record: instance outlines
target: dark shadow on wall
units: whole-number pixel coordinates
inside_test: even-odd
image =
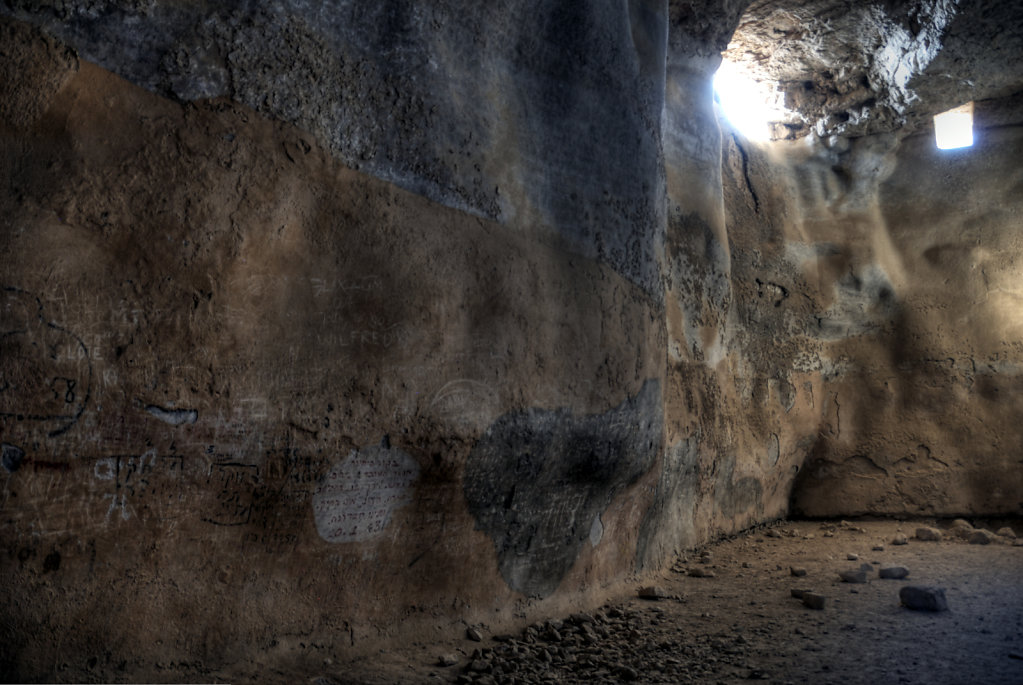
[[[554,592],[588,540],[595,545],[602,535],[600,516],[618,492],[633,483],[652,467],[661,444],[663,427],[660,381],[648,380],[636,397],[603,414],[577,417],[564,410],[555,411],[532,409],[510,413],[496,420],[468,457],[464,481],[464,494],[477,526],[493,539],[501,575],[512,589],[527,595],[545,597]]]

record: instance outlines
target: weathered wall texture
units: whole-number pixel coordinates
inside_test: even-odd
[[[666,351],[665,406],[665,451],[657,491],[641,532],[640,566],[655,567],[676,550],[689,548],[717,535],[742,529],[756,522],[785,515],[794,458],[799,456],[788,433],[805,427],[797,412],[785,417],[792,404],[778,401],[779,381],[750,355],[769,356],[775,351],[761,341],[743,345],[743,328],[737,314],[732,272],[731,237],[723,200],[722,143],[711,91],[711,79],[720,62],[721,52],[746,3],[717,3],[714,8],[701,8],[696,17],[677,4],[671,6],[665,113],[662,119],[668,207],[664,260]]]
[[[7,0],[8,11],[72,43],[84,57],[154,92],[182,100],[226,97],[310,132],[340,161],[442,203],[489,218],[609,264],[652,294],[659,292],[657,259],[663,212],[659,128],[664,82],[666,3],[656,0],[558,1],[538,6],[525,0],[491,3],[333,0],[264,2],[223,0],[189,3],[138,0],[110,3]]]
[[[416,632],[504,622],[594,602],[610,587],[718,535],[787,514],[790,504],[807,514],[1018,512],[1020,484],[1013,393],[1023,355],[1015,316],[1020,136],[1012,113],[973,151],[938,159],[926,139],[885,136],[754,148],[718,128],[709,80],[747,2],[655,2],[461,3],[174,3],[5,2],[0,32],[0,467],[1,671],[21,679],[193,679],[227,664],[259,659],[300,664],[367,651]]]
[[[906,138],[894,152],[876,156],[886,168],[873,202],[841,223],[841,243],[832,228],[807,232],[817,245],[826,239],[830,255],[816,260],[815,269],[834,283],[833,297],[819,324],[835,372],[828,385],[825,426],[812,450],[794,499],[796,510],[813,515],[844,515],[850,513],[1019,513],[1023,508],[1023,427],[1020,423],[1020,371],[1023,358],[1023,292],[1019,286],[1023,220],[1023,175],[1018,161],[1023,150],[1023,126],[985,126],[985,103],[980,103],[976,146],[960,151],[938,151],[931,135]]]
[[[187,678],[223,664],[261,658],[311,660],[375,649],[391,635],[478,622],[499,625],[521,612],[565,609],[635,570],[640,526],[649,506],[663,444],[664,335],[660,303],[628,268],[582,255],[561,244],[444,206],[344,166],[312,135],[223,98],[180,104],[129,84],[26,25],[4,20],[0,233],[0,440],[3,444],[3,673],[22,679],[84,678],[91,673],[144,679]],[[650,249],[657,222],[621,219]]]
[[[725,153],[725,195],[732,252],[732,281],[743,360],[765,394],[777,392],[786,414],[766,418],[789,436],[780,438],[781,454],[796,450],[788,466],[798,470],[791,502],[796,513],[813,516],[872,514],[1014,514],[1023,509],[1023,477],[1017,448],[1023,438],[1011,389],[1019,372],[1022,332],[1017,308],[1021,181],[1018,159],[1022,139],[1018,98],[978,104],[977,145],[961,151],[938,151],[931,132],[900,139],[892,134],[837,141],[832,147],[806,142],[773,144],[768,150],[732,141]]]

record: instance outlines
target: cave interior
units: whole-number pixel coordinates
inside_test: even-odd
[[[1011,533],[1023,506],[1023,3],[989,0],[620,0],[482,3],[423,1],[9,0],[0,1],[0,531],[3,573],[0,672],[7,681],[291,680],[315,663],[321,683],[378,682],[344,668],[391,645],[440,641],[469,627],[492,636],[595,607],[656,580],[707,545],[798,521],[803,527],[918,521],[948,532],[954,519],[968,519],[1009,566],[1006,605],[1023,614],[1023,570]],[[438,667],[378,681],[528,682],[490,667],[460,674]],[[963,682],[970,660],[956,667],[889,682]],[[618,666],[606,678],[655,682],[651,674]],[[988,672],[984,682],[1021,682],[1018,668]],[[258,678],[236,664],[273,663]],[[1018,615],[1012,664],[1023,661]],[[935,139],[954,120],[953,143]]]

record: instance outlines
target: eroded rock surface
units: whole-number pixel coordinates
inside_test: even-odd
[[[948,0],[846,3],[841,0],[757,0],[750,4],[724,55],[765,85],[765,90],[775,92],[782,115],[775,122],[774,137],[783,138],[813,134],[823,139],[835,135],[855,136],[929,127],[929,116],[971,101],[1002,98],[1018,93],[1023,76],[1018,57],[1023,53],[1023,9],[1018,4],[986,0],[977,3]]]
[[[1016,321],[1021,108],[1011,68],[996,77],[967,60],[949,74],[977,73],[978,147],[939,157],[927,136],[910,134],[924,75],[943,59],[939,36],[956,35],[964,47],[995,20],[990,4],[886,3],[836,15],[834,4],[745,3],[629,2],[475,5],[460,3],[177,3],[5,2],[0,55],[0,436],[3,478],[4,674],[20,680],[55,680],[66,672],[196,680],[223,664],[376,654],[391,641],[484,622],[497,626],[599,602],[610,587],[665,567],[678,552],[795,511],[811,515],[1019,513],[1019,430],[1015,382],[1023,357]],[[709,84],[734,26],[755,24],[765,8],[801,31],[791,49],[812,56],[817,33],[850,49],[829,53],[851,72],[815,75],[794,135],[821,134],[765,146],[753,145],[719,122]],[[1009,22],[992,55],[1012,53],[1018,24]],[[708,566],[686,577],[712,584],[719,575]]]

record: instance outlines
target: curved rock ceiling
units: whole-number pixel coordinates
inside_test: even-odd
[[[774,138],[851,136],[929,126],[930,116],[968,101],[1005,97],[1023,89],[1023,3],[988,0],[661,0],[669,7],[669,47],[673,55],[717,60],[719,52],[775,91],[787,112],[773,123]],[[462,27],[469,15],[487,25],[521,24],[528,9],[508,7],[459,13],[456,1],[428,7],[399,3],[368,9],[347,0],[333,0],[316,8],[294,0],[274,4],[210,2],[203,7],[154,0],[99,3],[6,0],[0,11],[43,26],[81,51],[84,56],[149,89],[184,99],[226,95],[312,130],[336,131],[340,121],[307,102],[320,87],[333,86],[343,58],[334,56],[339,40],[356,53],[385,53],[386,64],[421,72],[423,65],[404,63],[409,41],[450,45],[451,21]],[[380,152],[368,149],[342,151],[350,164]],[[264,94],[268,79],[288,96],[275,99]],[[471,50],[452,48],[464,62],[484,59]],[[479,209],[484,200],[473,198],[456,204]],[[309,70],[308,83],[288,85]],[[243,34],[250,29],[263,37],[248,41]],[[486,79],[487,69],[477,64],[476,77]],[[490,44],[482,52],[501,53],[502,48]],[[499,210],[489,206],[482,213],[495,217]],[[245,90],[250,81],[257,85],[255,94]],[[613,2],[603,8],[614,15]],[[359,80],[346,73],[342,81]]]
[[[1009,96],[1023,87],[1023,4],[1017,2],[941,0],[888,0],[860,4],[846,0],[757,0],[746,9],[723,58],[739,64],[755,78],[777,88],[789,112],[773,124],[775,138],[792,138],[814,133],[820,136],[884,133],[905,127],[912,130],[928,122],[931,115],[969,101]]]

